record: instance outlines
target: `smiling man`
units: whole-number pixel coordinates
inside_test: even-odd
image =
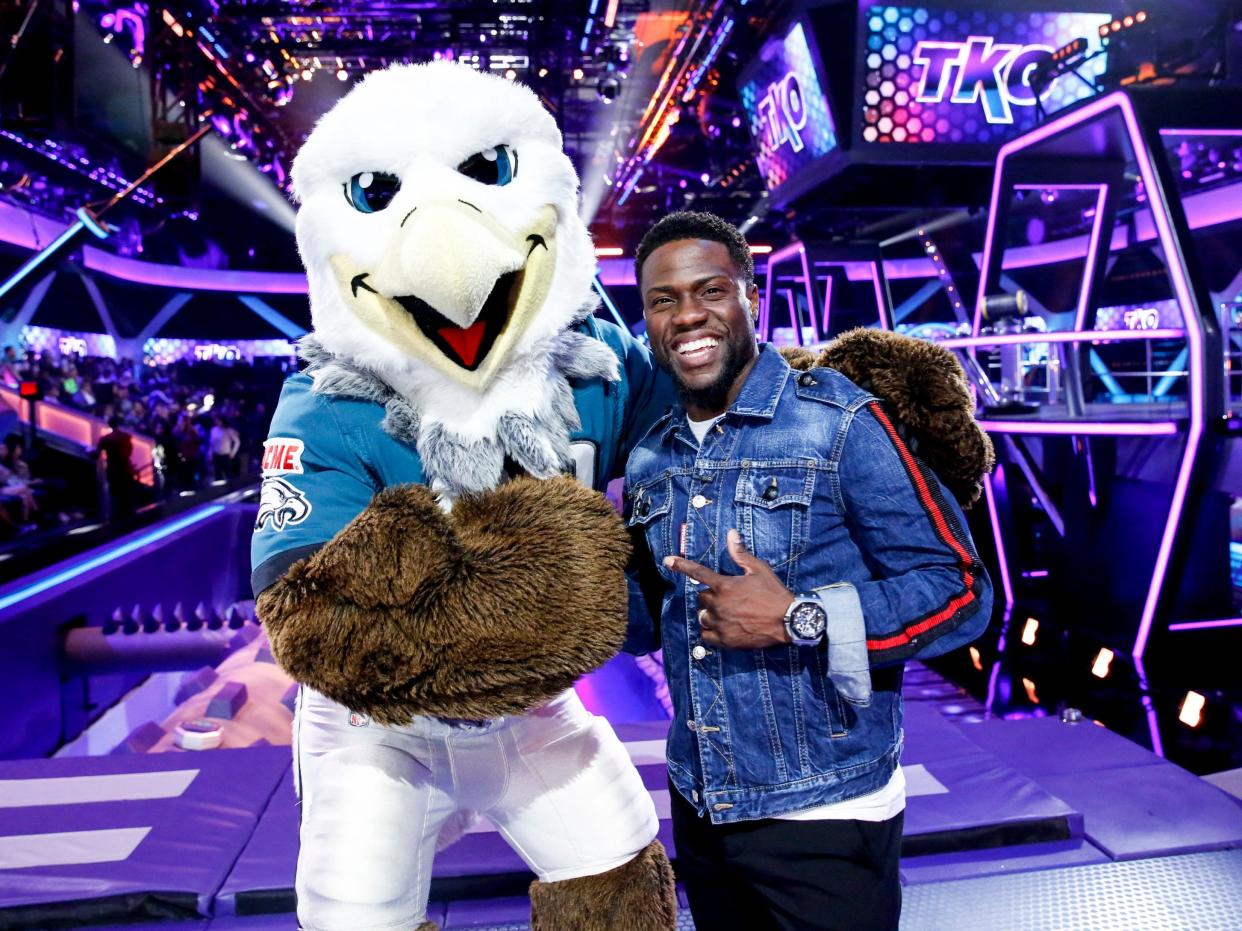
[[[921,460],[912,455],[880,401],[829,367],[794,373],[778,351],[755,340],[758,295],[749,248],[737,229],[711,214],[678,212],[650,229],[635,257],[652,355],[676,382],[683,403],[658,421],[628,460],[626,486],[630,527],[650,552],[660,617],[632,616],[627,647],[639,651],[661,645],[675,712],[667,751],[678,867],[698,927],[714,929],[896,929],[900,912],[898,865],[906,786],[900,768],[902,663],[909,658],[938,655],[978,637],[990,617],[991,588],[955,501]]]

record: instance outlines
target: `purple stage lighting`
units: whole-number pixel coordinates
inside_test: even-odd
[[[996,223],[1006,160],[1039,144],[1089,122],[1101,120],[1114,113],[1119,117],[1137,163],[1139,179],[1149,200],[1157,239],[1164,253],[1184,325],[1189,352],[1189,419],[1185,446],[1176,476],[1171,502],[1157,552],[1132,651],[1132,655],[1142,676],[1142,661],[1159,603],[1205,426],[1204,335],[1179,242],[1175,239],[1168,198],[1177,194],[1165,190],[1140,127],[1133,104],[1125,92],[1116,92],[1090,101],[1068,115],[1051,121],[1001,147],[997,160],[972,334],[978,337],[996,237]],[[1154,711],[1146,700],[1153,746],[1161,753],[1159,734]],[[1100,424],[1112,432],[1140,425]],[[1146,424],[1148,428],[1167,430],[1175,424]],[[1065,425],[1065,432],[1074,432],[1075,424]],[[1199,129],[1193,132],[1204,135],[1214,131]],[[1047,424],[1037,425],[1045,433]],[[1090,433],[1085,428],[1075,432]]]
[[[1011,579],[995,497],[995,491],[993,485],[994,475],[984,475],[983,488],[993,533],[1001,582],[1005,600],[1006,617],[1015,605]],[[997,465],[996,474],[1002,481],[1001,467]]]

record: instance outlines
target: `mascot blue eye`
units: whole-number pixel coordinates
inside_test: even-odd
[[[391,201],[400,188],[400,180],[394,175],[381,172],[363,172],[353,175],[345,186],[346,198],[355,209],[364,213],[371,213],[384,209]]]
[[[515,151],[506,145],[499,145],[472,155],[457,167],[457,171],[474,180],[484,184],[502,186],[507,185],[516,175],[518,159]]]

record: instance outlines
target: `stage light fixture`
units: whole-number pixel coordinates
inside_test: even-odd
[[[1181,704],[1178,717],[1180,722],[1192,728],[1198,727],[1202,722],[1202,714],[1206,701],[1204,696],[1194,691],[1188,691]]]
[[[1148,18],[1146,11],[1139,11],[1134,14],[1125,16],[1099,26],[1098,31],[1100,37],[1106,45],[1110,36],[1132,28],[1145,22]]]
[[[1023,678],[1022,683],[1029,701],[1037,706],[1040,702],[1036,690],[1036,686],[1034,682],[1027,678]]]
[[[1039,621],[1034,618],[1028,618],[1024,625],[1021,637],[1022,643],[1028,646],[1032,646],[1036,643],[1036,638],[1039,627]]]
[[[600,78],[597,85],[597,93],[601,100],[606,103],[611,103],[620,95],[621,89],[621,83],[619,79],[615,74],[609,73]]]
[[[976,646],[970,646],[968,651],[972,662],[972,664],[977,671],[982,671],[982,661],[980,652]]]
[[[1098,678],[1103,679],[1107,677],[1109,673],[1111,663],[1114,657],[1114,652],[1107,648],[1101,648],[1095,658],[1091,670],[1092,674]]]

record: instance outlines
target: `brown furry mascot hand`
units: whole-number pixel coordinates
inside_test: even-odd
[[[258,598],[257,612],[267,631],[275,658],[291,676],[343,705],[385,724],[405,724],[416,715],[477,719],[520,713],[548,700],[617,653],[625,636],[628,594],[624,571],[630,548],[626,531],[605,497],[564,476],[542,482],[522,477],[491,491],[458,500],[450,514],[443,513],[429,489],[419,485],[394,486],[376,495],[369,507],[312,557],[298,563]]]
[[[814,367],[833,368],[889,406],[912,449],[930,467],[965,509],[979,499],[983,476],[991,472],[995,460],[991,440],[974,419],[975,406],[963,368],[951,351],[926,341],[886,331],[859,328],[842,334],[817,354],[800,346],[780,350],[792,368],[803,370]]]

